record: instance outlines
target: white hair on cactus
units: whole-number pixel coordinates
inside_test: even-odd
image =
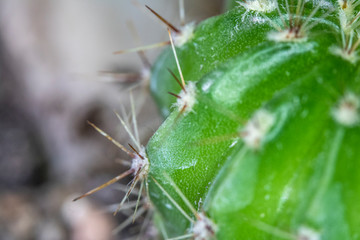
[[[312,2],[314,6],[318,6],[323,9],[326,9],[333,8],[333,4],[330,2],[326,0],[314,0],[310,1]]]
[[[170,70],[170,72],[177,81],[182,89],[182,91],[177,95],[173,93],[169,92],[173,96],[177,97],[177,101],[172,105],[178,108],[179,112],[185,115],[191,111],[192,111],[193,106],[196,102],[196,87],[194,82],[189,81],[187,85],[185,84],[185,80],[180,66],[179,59],[178,59],[172,35],[169,29],[168,28],[168,32],[171,44],[172,49],[180,76],[181,81],[177,79],[177,78]]]
[[[304,32],[300,31],[302,30],[300,28],[299,31],[297,31],[293,29],[284,29],[284,30],[276,32],[274,31],[269,33],[268,35],[268,39],[277,42],[302,42],[307,40],[307,38]]]
[[[338,0],[339,8],[338,15],[341,29],[343,30],[345,34],[350,34],[353,30],[353,26],[352,26],[356,21],[354,13],[355,7],[353,1],[350,1]]]
[[[196,98],[196,86],[194,82],[189,81],[187,85],[185,85],[184,90],[180,90],[182,91],[178,94],[179,97],[174,105],[177,109],[185,115],[190,112],[197,101]]]
[[[241,21],[242,19],[243,23],[248,16],[252,16],[251,21],[255,23],[259,23],[261,24],[265,23],[268,19],[259,16],[259,14],[268,13],[274,11],[276,8],[276,2],[273,0],[251,0],[249,1],[237,1],[237,2],[240,6],[244,7],[246,11],[243,15]],[[253,16],[249,13],[254,13],[255,15]]]
[[[242,138],[246,145],[247,146],[252,149],[258,149],[261,145],[262,140],[263,140],[267,133],[273,125],[275,121],[275,117],[269,112],[267,110],[261,109],[256,112],[253,116],[247,123],[241,132],[241,134]]]
[[[173,32],[173,38],[175,46],[180,47],[184,45],[186,43],[193,37],[194,33],[195,26],[195,22],[192,22],[185,25],[180,28],[180,33]]]
[[[331,53],[342,58],[347,61],[348,61],[353,64],[355,64],[359,59],[359,57],[356,51],[350,51],[341,47],[337,46],[333,46],[329,48],[330,52]]]
[[[297,240],[320,240],[321,238],[321,236],[319,232],[315,230],[305,226],[301,226],[298,231]]]
[[[276,1],[272,0],[250,0],[248,1],[243,1],[245,2],[240,1],[236,2],[240,5],[244,7],[247,11],[251,11],[264,13],[268,13],[274,11],[276,8]]]
[[[354,1],[352,0],[338,0],[338,3],[340,7],[340,12],[343,11],[347,17],[349,19],[353,17],[354,17],[354,12],[356,5],[354,5]]]
[[[332,109],[332,115],[337,122],[345,126],[350,127],[351,127],[359,123],[359,119],[360,119],[359,115],[360,101],[358,96],[351,92],[347,92],[339,101],[336,107]]]
[[[307,36],[311,29],[313,28],[325,19],[333,10],[332,4],[328,3],[327,4],[322,0],[314,0],[312,4],[316,5],[309,14],[308,16],[305,16],[306,13],[305,8],[306,10],[305,4],[310,0],[298,0],[296,6],[290,7],[287,0],[285,5],[286,9],[286,14],[282,14],[278,3],[275,5],[282,23],[280,24],[275,21],[269,21],[277,31],[268,33],[268,39],[277,42],[302,42],[307,40]],[[327,9],[327,12],[320,17],[315,17],[319,10],[319,9]]]
[[[338,16],[341,30],[342,48],[334,47],[330,48],[331,53],[337,55],[350,62],[354,64],[357,62],[358,58],[356,51],[360,44],[360,35],[358,31],[358,27],[360,26],[359,19],[359,13],[356,13],[355,8],[359,6],[360,2],[356,0],[338,0],[339,7],[338,12]]]
[[[195,240],[208,240],[213,238],[215,234],[216,230],[216,226],[212,221],[212,220],[208,218],[202,213],[198,213],[198,217],[199,219],[195,222],[192,230],[194,237]]]
[[[132,162],[131,169],[133,169],[135,174],[139,177],[139,180],[143,180],[143,179],[147,178],[149,170],[150,164],[145,151],[145,147],[141,146],[141,148],[139,152],[139,154],[135,154],[133,160],[132,158]]]

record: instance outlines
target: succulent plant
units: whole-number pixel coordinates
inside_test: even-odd
[[[169,31],[171,46],[160,55],[152,69],[150,88],[162,114],[167,118],[150,140],[146,148],[141,146],[137,137],[130,134],[135,143],[130,151],[93,125],[100,132],[127,153],[133,160],[131,168],[114,179],[78,198],[86,196],[132,173],[135,177],[120,207],[124,203],[137,182],[141,182],[140,193],[144,188],[154,207],[155,221],[165,238],[205,240],[214,239],[283,239],[316,240],[360,239],[360,150],[359,146],[360,140],[360,75],[357,49],[360,43],[360,2],[356,0],[297,0],[246,0],[237,2],[228,0],[229,12],[206,20],[197,25],[191,24]]]
[[[360,239],[360,147],[359,109],[360,105],[360,80],[357,48],[360,42],[358,1],[289,0],[249,0],[238,2],[236,7],[225,14],[208,19],[201,23],[177,45],[178,33],[173,32],[174,49],[168,48],[158,59],[152,69],[151,89],[163,115],[167,118],[148,143],[146,150],[150,164],[149,177],[149,194],[158,215],[157,221],[165,228],[168,237],[179,239],[191,238],[200,239]]]

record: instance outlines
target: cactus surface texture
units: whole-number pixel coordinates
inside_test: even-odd
[[[360,42],[359,1],[353,0],[328,1],[324,0],[250,0],[238,2],[236,7],[225,14],[208,19],[196,26],[186,39],[179,42],[175,32],[173,35],[177,56],[186,85],[182,87],[180,74],[171,48],[166,49],[152,68],[151,90],[163,115],[168,117],[147,144],[146,153],[150,163],[148,178],[150,198],[157,213],[157,223],[168,238],[201,240],[260,239],[355,240],[360,238],[360,128],[359,124],[360,84],[358,49]],[[179,79],[179,85],[171,73]],[[177,98],[166,93],[175,93]]]

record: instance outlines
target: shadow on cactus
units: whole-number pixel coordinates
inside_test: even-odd
[[[164,238],[205,240],[214,239],[302,239],[317,240],[360,239],[360,192],[359,155],[360,130],[359,123],[360,93],[360,79],[358,57],[360,14],[359,1],[332,1],[320,0],[304,1],[249,0],[237,2],[235,8],[222,15],[208,19],[198,25],[185,41],[164,51],[153,66],[150,87],[162,114],[168,116],[146,146],[146,156],[150,163],[148,175],[149,196],[155,208],[157,223],[161,227]],[[170,35],[171,43],[174,36]]]

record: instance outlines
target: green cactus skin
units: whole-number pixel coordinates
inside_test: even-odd
[[[156,180],[189,215],[193,215],[166,176],[170,176],[192,205],[199,211],[203,211],[216,225],[216,239],[324,239],[328,240],[349,239],[360,239],[360,160],[360,129],[359,125],[360,85],[359,65],[356,61],[356,55],[334,54],[334,46],[340,46],[341,31],[345,31],[339,24],[338,18],[342,11],[337,2],[325,2],[329,6],[334,5],[335,10],[326,20],[318,17],[329,10],[320,8],[310,21],[317,21],[317,25],[306,33],[306,37],[282,41],[269,40],[269,32],[275,31],[267,21],[261,24],[250,21],[255,17],[266,15],[280,25],[283,18],[289,21],[289,16],[285,14],[280,17],[276,12],[259,14],[239,8],[201,23],[194,34],[194,38],[177,50],[179,59],[185,78],[196,81],[196,103],[186,114],[175,108],[149,142],[146,149],[150,161],[149,184],[150,195],[169,237],[177,237],[193,231],[193,227],[152,179]],[[171,50],[167,50],[159,58],[154,67],[151,86],[162,112],[165,116],[174,100],[164,95],[166,91],[179,92],[180,88],[165,68],[177,70]],[[304,19],[311,14],[317,4],[305,3]],[[280,8],[286,7],[286,2],[278,2]],[[348,1],[349,6],[356,2]]]
[[[249,18],[245,19],[245,25],[242,21],[240,16],[245,12],[243,9],[237,9],[220,16],[211,18],[199,24],[196,29],[192,38],[183,46],[177,49],[178,56],[181,62],[183,73],[187,80],[196,81],[200,80],[202,76],[210,72],[222,63],[246,49],[257,45],[266,39],[266,34],[272,29],[268,22],[261,24],[252,24]],[[158,105],[163,116],[168,116],[171,111],[171,107],[174,102],[174,97],[168,94],[169,91],[176,93],[181,90],[178,84],[172,79],[170,74],[167,69],[168,68],[176,73],[178,72],[173,54],[170,47],[159,57],[153,67],[151,77],[150,86],[152,94]]]
[[[226,61],[242,52],[268,40],[268,34],[275,29],[270,22],[260,18],[258,14],[252,15],[252,11],[247,11],[243,8],[238,7],[222,15],[205,20],[197,26],[191,39],[180,48],[177,49],[178,58],[181,60],[182,70],[187,81],[197,81]],[[166,93],[170,92],[178,93],[181,89],[177,83],[172,79],[168,69],[176,73],[178,72],[171,49],[169,48],[163,52],[154,65],[152,69],[150,88],[153,96],[156,101],[163,116],[168,116],[171,111],[171,107],[175,100],[173,96]],[[281,19],[275,10],[267,14],[274,22],[280,23]],[[305,9],[304,15],[307,16],[311,10]],[[328,9],[319,9],[319,12],[323,13],[328,11]],[[333,26],[333,21],[327,23]],[[335,24],[333,28],[339,28]]]

